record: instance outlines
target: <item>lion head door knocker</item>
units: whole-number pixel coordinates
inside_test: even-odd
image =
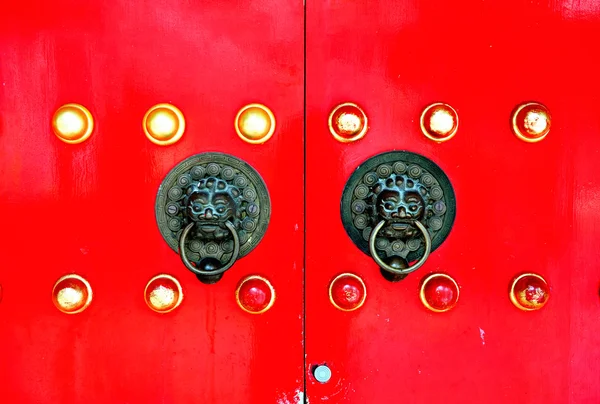
[[[423,265],[429,256],[448,236],[454,221],[456,208],[454,191],[448,178],[440,168],[430,160],[420,155],[404,151],[396,151],[381,154],[371,158],[359,166],[349,179],[344,190],[341,203],[341,214],[344,228],[354,243],[364,252],[370,255],[379,266],[387,280],[397,281],[403,278]]]
[[[220,153],[203,153],[188,158],[180,163],[171,170],[160,185],[156,201],[155,213],[159,229],[164,239],[174,251],[178,252],[184,265],[204,283],[214,283],[239,259],[255,248],[262,238],[268,226],[270,215],[270,200],[266,186],[259,174],[250,165],[235,157]]]

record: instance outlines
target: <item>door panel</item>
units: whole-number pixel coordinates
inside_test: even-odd
[[[403,402],[504,403],[530,398],[549,403],[593,403],[600,397],[598,333],[598,261],[596,249],[600,175],[595,168],[600,141],[600,124],[596,116],[600,82],[594,70],[595,37],[600,27],[600,10],[592,1],[543,3],[518,0],[499,2],[464,1],[458,2],[311,2],[306,7],[307,28],[306,305],[307,398],[309,402],[366,403]],[[430,256],[424,266],[397,283],[385,280],[371,257],[358,249],[346,234],[340,216],[340,202],[346,182],[356,168],[375,155],[392,150],[405,150],[423,155],[441,167],[452,183],[456,196],[456,219],[448,238]],[[519,104],[531,101],[545,105],[551,113],[551,132],[542,140],[533,144],[519,139],[511,130],[511,114]],[[420,302],[419,291],[424,278],[433,273],[449,274],[459,285],[460,295],[456,306],[445,313],[431,312]],[[548,283],[551,297],[540,311],[519,311],[508,298],[512,279],[523,273],[540,274]],[[329,131],[328,116],[336,106],[349,102],[359,105],[367,117],[368,130],[361,140],[340,143]],[[447,103],[457,111],[459,124],[456,136],[445,142],[434,142],[422,134],[419,117],[428,105],[438,102]],[[341,311],[331,304],[328,288],[333,279],[344,272],[359,276],[367,289],[364,305],[353,311]],[[317,365],[326,365],[332,372],[329,382],[319,383],[313,373]],[[348,300],[355,299],[356,281],[349,282]]]
[[[303,393],[302,330],[303,187],[303,4],[277,4],[265,1],[235,2],[202,1],[87,2],[65,0],[6,3],[0,17],[0,213],[5,234],[2,245],[0,316],[3,330],[0,336],[0,395],[5,402],[217,403],[246,401],[266,403],[297,400]],[[193,155],[210,151],[231,154],[254,167],[266,183],[272,207],[268,230],[256,248],[227,271],[219,282],[210,285],[199,282],[162,238],[155,219],[155,200],[160,183],[176,164]],[[142,128],[142,118],[153,105],[168,102],[181,110],[186,122],[183,138],[169,147],[150,142]],[[244,104],[262,103],[272,110],[277,124],[272,138],[262,144],[247,144],[236,133],[233,120]],[[58,108],[69,103],[78,103],[88,108],[95,123],[90,138],[78,144],[67,144],[54,135],[51,121]],[[61,276],[76,273],[88,281],[94,294],[90,306],[80,313],[69,315],[59,311],[52,303],[53,285]],[[238,283],[248,275],[261,275],[272,283],[277,298],[271,309],[260,315],[249,314],[237,307],[235,293]],[[162,315],[149,309],[144,300],[144,289],[152,277],[165,273],[180,281],[184,297],[180,307]]]

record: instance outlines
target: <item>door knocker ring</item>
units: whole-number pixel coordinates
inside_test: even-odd
[[[369,239],[369,251],[374,261],[384,270],[397,275],[406,275],[420,268],[427,260],[431,252],[431,238],[428,231],[422,223],[417,220],[413,222],[423,235],[425,242],[425,249],[421,258],[415,263],[407,268],[401,269],[390,266],[381,259],[378,254],[375,248],[377,236],[382,227],[388,223],[384,220],[381,220],[373,230]]]
[[[188,269],[197,275],[204,276],[213,276],[222,274],[231,267],[235,263],[239,256],[240,244],[237,232],[233,224],[229,220],[224,225],[230,230],[234,245],[231,257],[227,263],[219,268],[214,270],[204,270],[192,265],[187,256],[186,249],[186,239],[190,231],[196,224],[196,222],[190,222],[181,234],[179,242],[179,253],[183,263],[186,267]]]

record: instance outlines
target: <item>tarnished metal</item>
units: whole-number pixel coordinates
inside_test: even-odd
[[[93,295],[92,289],[89,282],[84,278],[76,274],[70,274],[64,276],[57,280],[53,288],[52,295],[53,302],[57,309],[66,314],[75,314],[80,313],[88,307],[92,301]]]
[[[511,302],[519,309],[525,311],[533,311],[538,310],[545,306],[550,296],[550,289],[547,282],[541,275],[533,273],[525,273],[516,277],[511,284],[509,295]]]
[[[354,103],[348,102],[339,105],[333,109],[328,118],[328,126],[333,137],[337,140],[343,143],[350,143],[361,139],[365,136],[368,129],[368,120],[366,115],[362,108]]]
[[[428,106],[422,113],[420,119],[420,126],[423,133],[427,138],[437,142],[444,142],[449,140],[454,137],[457,132],[459,121],[457,111],[451,106],[444,103],[435,103]]]
[[[371,255],[384,271],[397,275],[404,275],[422,266],[430,252],[435,250],[447,237],[452,227],[455,216],[455,195],[449,179],[441,169],[430,160],[420,155],[405,151],[396,151],[380,154],[366,161],[356,169],[348,181],[344,190],[341,203],[341,214],[344,228],[354,243],[364,252]],[[412,266],[405,264],[415,260],[420,260]],[[398,260],[407,262],[398,265]]]
[[[379,232],[388,222],[381,220],[373,230],[369,238],[369,252],[376,263],[384,270],[397,275],[405,275],[418,269],[425,263],[431,252],[431,239],[427,230],[419,220],[415,220],[412,222],[422,233],[425,243],[425,247],[424,252],[420,259],[414,264],[401,269],[387,263],[380,258],[377,252],[377,239]]]
[[[534,143],[543,140],[549,133],[551,125],[551,116],[547,107],[537,102],[528,102],[518,106],[512,115],[511,122],[514,134],[520,139],[529,143]]]
[[[155,206],[157,224],[164,239],[174,251],[179,252],[186,267],[196,274],[201,280],[210,283],[217,281],[223,273],[233,265],[237,259],[246,255],[260,242],[268,226],[270,215],[270,200],[266,186],[259,174],[250,165],[235,157],[220,153],[203,153],[191,157],[178,164],[164,179],[159,189]]]
[[[183,291],[180,282],[173,276],[166,274],[159,274],[151,279],[147,284],[144,291],[144,299],[149,308],[154,311],[161,314],[168,313],[176,309],[181,303],[183,299]]]

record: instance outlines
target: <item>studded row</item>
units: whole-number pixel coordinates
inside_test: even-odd
[[[93,299],[93,292],[91,284],[82,276],[75,274],[68,274],[57,280],[52,291],[52,300],[57,309],[66,314],[74,314],[81,313],[89,307]],[[257,275],[251,275],[241,280],[235,292],[236,301],[241,309],[252,314],[262,314],[271,308],[275,301],[275,291],[269,280]],[[166,274],[160,274],[149,280],[144,290],[144,299],[149,308],[158,313],[169,313],[181,305],[184,297],[183,290],[179,281],[173,276]],[[0,285],[0,302],[2,299],[2,289]]]
[[[52,300],[57,309],[66,314],[82,313],[91,303],[93,298],[92,287],[86,279],[76,274],[62,276],[55,284],[52,293]],[[434,273],[425,277],[421,284],[419,296],[421,301],[426,308],[434,312],[446,312],[455,307],[459,299],[460,291],[458,283],[447,274]],[[267,311],[273,306],[276,297],[275,290],[270,282],[262,276],[252,275],[245,278],[239,283],[235,292],[235,299],[241,309],[252,314],[261,314]],[[549,286],[541,275],[526,273],[515,278],[512,283],[509,295],[511,302],[518,308],[525,311],[539,310],[547,303],[549,296]],[[144,290],[144,299],[149,308],[159,313],[168,313],[179,307],[183,299],[183,290],[179,281],[171,275],[161,274],[150,279]],[[367,292],[365,284],[361,277],[351,273],[342,273],[333,279],[329,286],[329,300],[334,307],[342,311],[354,311],[363,306],[366,300]],[[0,286],[0,301],[2,297],[2,290]]]
[[[426,308],[434,312],[446,312],[455,307],[458,302],[460,291],[458,283],[450,275],[439,273],[434,273],[425,277],[421,283],[419,296],[422,303]],[[520,275],[513,280],[509,294],[510,301],[519,309],[525,311],[539,310],[547,303],[550,293],[548,284],[541,275],[530,273]],[[329,290],[329,299],[334,306],[343,311],[353,311],[363,306],[366,300],[367,293],[365,284],[359,276],[351,273],[345,273],[338,276],[331,282]]]
[[[546,137],[550,130],[551,118],[549,111],[544,105],[536,102],[530,102],[519,105],[512,113],[511,121],[513,133],[521,140],[531,143],[540,141]],[[368,128],[368,120],[367,116],[361,107],[353,103],[344,103],[337,106],[329,116],[329,128],[334,138],[345,143],[357,141],[366,135]],[[457,111],[449,105],[444,103],[433,103],[424,109],[420,118],[421,131],[427,138],[436,142],[444,142],[453,138],[458,130],[459,120]]]
[[[142,121],[142,128],[147,138],[153,143],[163,146],[173,144],[181,139],[185,131],[185,119],[182,111],[172,104],[162,103],[154,106],[147,111]],[[52,119],[52,128],[57,137],[66,143],[73,144],[81,143],[90,137],[94,128],[94,119],[89,110],[82,105],[73,103],[61,106],[55,113]],[[250,104],[245,106],[237,113],[234,123],[236,132],[241,139],[252,144],[261,144],[270,139],[275,132],[275,118],[273,112],[263,104]],[[550,132],[551,118],[548,109],[540,103],[530,102],[518,106],[512,114],[512,130],[518,138],[527,142],[539,142]],[[353,103],[343,103],[334,108],[329,117],[329,129],[334,138],[345,143],[357,141],[366,135],[368,128],[368,118],[362,108]],[[454,108],[444,103],[434,103],[425,108],[420,117],[420,127],[426,137],[437,142],[448,141],[456,135],[459,123],[458,114]]]
[[[142,128],[147,138],[156,145],[165,146],[175,143],[181,139],[185,131],[185,118],[181,110],[172,104],[162,103],[153,106],[147,111],[142,120]],[[85,141],[92,135],[94,128],[94,119],[90,111],[84,105],[73,103],[63,105],[57,109],[52,118],[52,128],[56,136],[61,140],[70,144],[77,144]],[[235,117],[235,130],[241,139],[252,144],[258,144],[263,143],[270,139],[275,130],[275,117],[269,108],[261,104],[250,104],[243,107]]]

